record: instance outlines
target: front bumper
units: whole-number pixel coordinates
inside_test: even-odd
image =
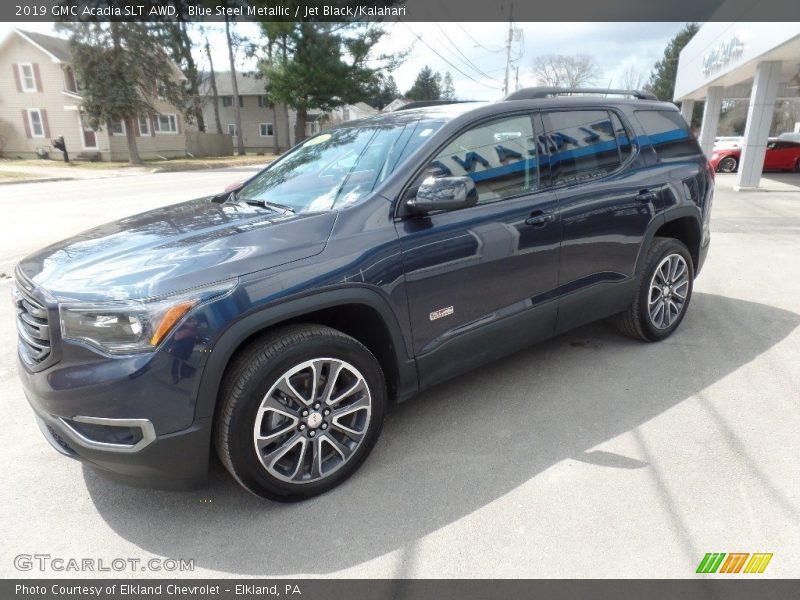
[[[83,435],[71,426],[68,420],[43,412],[26,392],[26,396],[36,416],[37,422],[45,438],[57,452],[65,456],[79,460],[92,467],[101,475],[107,478],[134,486],[161,489],[192,489],[203,486],[207,478],[210,444],[210,419],[200,421],[185,430],[159,436],[145,437],[134,445],[118,445],[95,441]]]

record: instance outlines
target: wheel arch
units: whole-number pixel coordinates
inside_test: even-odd
[[[672,208],[652,220],[647,229],[643,238],[643,242],[639,250],[636,265],[636,273],[637,277],[641,275],[647,253],[655,237],[668,237],[677,239],[686,245],[689,250],[696,271],[700,260],[701,228],[701,220],[699,208],[694,205],[685,205]]]
[[[195,421],[214,417],[220,389],[227,367],[239,352],[254,340],[281,325],[305,323],[331,326],[353,337],[363,344],[376,356],[385,374],[390,398],[400,400],[407,398],[415,392],[418,384],[415,361],[408,356],[405,338],[395,315],[384,299],[377,293],[366,288],[348,288],[315,293],[268,307],[239,320],[226,330],[214,345],[203,371],[195,412]]]

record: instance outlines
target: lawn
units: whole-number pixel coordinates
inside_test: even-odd
[[[260,156],[252,154],[241,156],[214,157],[204,158],[184,158],[164,160],[158,159],[144,161],[144,168],[148,168],[156,172],[167,172],[254,165],[265,165],[275,160],[276,156],[272,154],[267,154]],[[89,161],[73,161],[66,163],[60,160],[24,159],[0,159],[0,166],[11,167],[15,166],[57,168],[61,169],[80,168],[103,170],[115,170],[129,168],[134,166],[127,162]],[[2,173],[9,173],[7,170]]]

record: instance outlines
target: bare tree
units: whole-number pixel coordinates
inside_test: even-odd
[[[636,69],[634,65],[629,65],[622,73],[619,80],[619,88],[625,90],[640,90],[644,86],[646,79],[646,75],[643,71]]]
[[[220,118],[219,107],[219,98],[214,68],[208,39],[206,36],[205,43],[205,48],[209,63],[210,73],[210,82],[212,93],[212,103],[216,124],[217,133],[222,134],[223,132]]]
[[[564,87],[577,88],[594,84],[600,73],[600,69],[594,58],[587,54],[565,55],[550,54],[537,57],[533,60],[532,72],[539,85],[558,87]]]
[[[234,51],[229,19],[226,15],[225,20],[225,31],[227,40],[231,77],[234,110],[236,126],[237,142],[237,154],[241,156],[245,155],[242,126],[240,104],[240,98],[238,90],[238,85],[235,66]]]

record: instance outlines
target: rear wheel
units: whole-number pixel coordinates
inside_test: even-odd
[[[251,345],[233,364],[223,385],[223,396],[215,427],[215,445],[223,464],[242,486],[258,496],[281,501],[297,501],[323,493],[341,483],[363,463],[377,440],[382,426],[386,400],[385,382],[379,363],[367,348],[351,337],[331,328],[313,325],[285,327]]]
[[[684,317],[690,301],[693,288],[694,273],[691,255],[683,243],[673,238],[655,238],[646,258],[638,291],[630,307],[623,313],[616,316],[616,322],[620,330],[627,336],[646,341],[659,341],[671,335],[677,328]]]
[[[732,157],[725,157],[718,162],[717,171],[723,173],[731,173],[736,172],[738,166],[738,162],[736,158]]]

